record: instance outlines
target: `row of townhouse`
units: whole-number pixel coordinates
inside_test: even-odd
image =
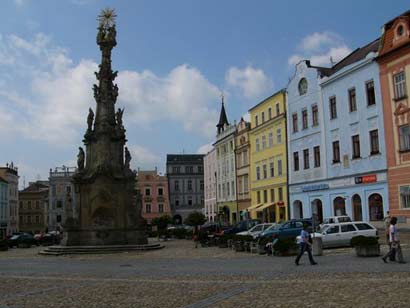
[[[259,218],[265,221],[277,222],[291,218],[315,217],[321,221],[325,216],[348,215],[356,220],[381,221],[388,210],[405,222],[410,218],[410,104],[408,96],[410,85],[410,10],[384,24],[381,37],[353,52],[330,68],[314,66],[307,59],[298,63],[294,74],[287,86],[250,109],[250,124],[242,120],[236,125],[229,125],[223,103],[214,149],[205,158],[205,213],[209,220],[222,220],[232,223],[245,217]]]

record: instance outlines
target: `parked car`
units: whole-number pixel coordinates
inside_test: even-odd
[[[323,221],[320,225],[321,229],[324,225],[327,225],[337,223],[352,222],[351,218],[349,216],[345,215],[343,216],[337,216],[327,217],[323,219]]]
[[[229,228],[224,230],[223,233],[224,234],[236,234],[243,231],[247,231],[248,230],[256,225],[261,223],[261,221],[257,219],[251,219],[247,220],[241,221]]]
[[[213,234],[221,232],[221,231],[226,229],[229,227],[221,225],[219,222],[208,222],[204,224],[200,227],[201,232],[202,231],[207,232],[211,234]]]
[[[322,243],[324,248],[333,247],[343,247],[350,246],[351,240],[353,237],[362,235],[363,236],[369,236],[374,237],[378,236],[378,232],[376,228],[369,223],[361,221],[354,221],[356,222],[336,223],[326,225],[318,232],[313,235],[313,236],[322,238]]]
[[[263,224],[258,224],[246,231],[243,231],[236,234],[239,235],[250,235],[254,238],[255,238],[261,233],[271,227],[275,225],[274,223],[261,223]]]
[[[268,229],[261,233],[257,238],[270,238],[274,239],[279,238],[277,239],[295,238],[300,234],[302,230],[304,225],[307,224],[310,232],[312,231],[312,219],[294,219],[285,222],[281,224],[278,224],[274,227]]]
[[[39,244],[35,239],[33,235],[27,233],[24,233],[20,234],[14,235],[8,240],[8,244],[10,248],[15,247],[21,247],[26,246],[31,247],[32,245],[36,245],[38,246]]]

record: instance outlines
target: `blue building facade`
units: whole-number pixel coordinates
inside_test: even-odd
[[[306,193],[307,190],[314,189],[317,182],[326,180],[326,152],[324,151],[325,141],[323,132],[324,130],[323,108],[321,92],[319,84],[321,78],[327,69],[310,65],[310,61],[302,61],[296,65],[296,71],[287,88],[287,133],[288,151],[289,201],[291,217],[294,218],[311,217],[314,199],[311,195]],[[318,208],[318,216],[323,216]]]
[[[325,217],[343,215],[348,215],[355,220],[376,221],[381,221],[388,208],[387,170],[384,135],[383,114],[379,78],[379,69],[375,60],[379,44],[378,40],[356,50],[331,68],[319,68],[318,93],[319,99],[315,98],[321,105],[318,109],[322,113],[319,117],[323,124],[318,126],[319,132],[315,136],[309,134],[299,141],[300,146],[292,146],[292,139],[289,149],[289,162],[295,161],[296,155],[291,154],[299,148],[316,146],[317,140],[322,140],[320,155],[323,171],[312,174],[295,186],[295,175],[290,183],[291,214],[293,218],[316,216],[320,221]],[[309,153],[310,159],[317,160],[317,152]],[[295,168],[290,164],[291,174],[296,174]],[[298,92],[289,87],[288,91]]]
[[[376,40],[353,52],[334,67],[332,75],[323,78],[321,83],[323,103],[324,107],[326,151],[329,155],[326,165],[329,189],[322,192],[325,205],[324,212],[325,216],[348,215],[355,220],[376,221],[382,221],[388,207],[387,167],[384,134],[383,109],[380,89],[379,74],[379,67],[375,60],[380,40]]]

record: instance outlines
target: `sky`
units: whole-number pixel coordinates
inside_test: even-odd
[[[19,169],[21,187],[31,181],[48,178],[49,169],[61,166],[76,166],[76,156],[87,126],[88,107],[96,108],[92,90],[101,55],[96,43],[97,17],[102,8],[111,7],[117,11],[117,46],[112,53],[113,69],[120,71],[116,80],[119,87],[119,95],[116,106],[125,109],[123,120],[132,157],[131,168],[144,170],[157,168],[164,173],[167,153],[206,153],[214,142],[223,91],[228,119],[231,123],[245,116],[250,108],[286,85],[294,72],[295,64],[302,59],[310,59],[314,65],[329,66],[331,60],[338,61],[355,49],[379,37],[384,23],[410,8],[407,1],[346,0],[324,1],[214,0],[136,1],[70,0],[63,1],[45,0],[1,0],[0,5],[0,138],[0,166],[12,161]]]

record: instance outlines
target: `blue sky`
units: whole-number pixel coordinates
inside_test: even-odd
[[[1,17],[0,22],[0,136],[1,140],[0,165],[12,161],[19,166],[21,183],[48,177],[48,169],[63,165],[75,166],[78,147],[85,131],[88,107],[95,107],[91,88],[95,80],[94,73],[100,60],[100,53],[95,41],[97,23],[96,17],[102,8],[113,7],[117,12],[117,46],[113,53],[113,68],[120,72],[117,80],[120,90],[117,106],[125,108],[124,119],[133,167],[164,169],[166,153],[194,153],[206,151],[214,139],[220,106],[220,90],[224,91],[229,121],[237,120],[261,100],[286,85],[298,60],[308,58],[318,65],[328,66],[331,58],[335,61],[379,36],[383,24],[409,8],[404,1],[240,1],[236,0],[120,1],[81,0],[61,1],[5,0],[0,2]]]

